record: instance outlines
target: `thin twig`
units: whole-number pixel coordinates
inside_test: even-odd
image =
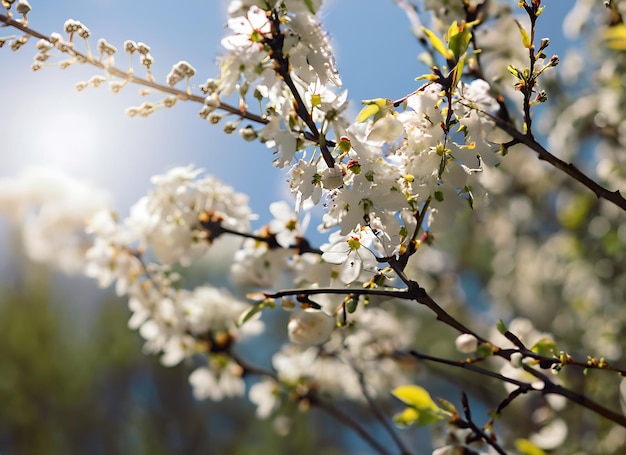
[[[490,118],[495,124],[499,128],[511,136],[515,142],[525,145],[537,153],[539,159],[545,161],[582,184],[595,193],[596,197],[600,199],[604,199],[614,204],[626,212],[626,199],[621,195],[619,190],[611,191],[596,182],[581,171],[573,163],[567,163],[553,155],[533,138],[526,135],[519,131],[509,123],[492,114],[482,110],[477,110]]]
[[[354,365],[351,366],[357,374],[361,390],[369,405],[373,413],[397,445],[403,455],[409,455],[412,453],[406,446],[389,422],[388,417],[384,415],[384,414],[367,389],[367,385],[365,381],[364,373]]]
[[[506,451],[492,438],[482,429],[476,425],[472,419],[471,412],[468,401],[467,395],[463,391],[462,396],[462,404],[466,422],[471,430],[488,444],[494,448],[495,451],[501,455],[507,455]]]
[[[392,453],[388,450],[371,435],[363,426],[349,414],[345,412],[340,408],[330,404],[321,400],[317,394],[309,393],[306,398],[308,398],[311,404],[326,412],[334,418],[353,430],[357,433],[374,449],[379,453],[385,455]]]
[[[180,90],[129,74],[129,73],[113,66],[108,66],[88,55],[74,49],[73,47],[61,45],[58,49],[63,52],[76,57],[112,75],[136,84],[152,88],[161,92],[168,93],[176,96],[179,100],[199,102],[203,104],[205,100],[204,97],[187,93],[186,91]],[[36,38],[42,39],[53,44],[53,40],[49,37],[12,19],[6,15],[0,14],[0,21],[25,33]],[[220,101],[219,108],[220,109],[248,120],[262,124],[267,124],[268,120],[264,117],[248,112],[242,112],[240,109]]]

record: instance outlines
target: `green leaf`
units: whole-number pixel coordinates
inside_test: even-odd
[[[555,341],[549,338],[545,337],[537,341],[531,349],[531,351],[543,356],[557,356],[558,352],[557,346]]]
[[[374,116],[374,121],[375,121],[391,112],[393,109],[393,101],[383,98],[376,98],[378,99],[367,100],[361,101],[365,106],[360,112],[357,117],[357,122],[361,123],[368,119],[369,117]]]
[[[316,13],[312,0],[304,0],[304,3],[308,9],[310,13],[314,14]]]
[[[365,121],[366,120],[370,117],[376,114],[380,111],[380,108],[375,104],[368,104],[361,110],[357,117],[356,121],[360,123]]]
[[[454,75],[452,83],[452,89],[455,89],[461,79],[466,59],[466,55],[462,55],[464,56],[457,62],[457,64],[454,69]]]
[[[268,306],[267,300],[259,302],[252,307],[241,315],[237,324],[239,327],[243,325],[248,321],[254,316]]]
[[[512,75],[521,80],[523,79],[521,72],[515,67],[513,65],[509,65],[508,64],[507,69]]]
[[[422,31],[426,34],[430,42],[434,49],[440,53],[446,60],[450,60],[455,56],[448,48],[445,44],[435,33],[428,29],[422,26]]]
[[[472,36],[471,32],[472,24],[467,24],[463,21],[459,26],[455,20],[448,30],[448,48],[454,54],[455,60],[458,62],[460,58],[467,50]]]
[[[394,417],[394,421],[400,425],[409,425],[416,423],[421,426],[433,424],[443,420],[449,413],[440,408],[433,400],[428,392],[422,387],[415,385],[406,385],[395,388],[391,393],[398,399],[408,405],[408,408]]]
[[[605,32],[604,36],[607,42],[607,47],[614,50],[626,51],[626,25],[622,23],[616,26],[608,27]]]
[[[530,38],[530,37],[526,31],[520,23],[521,22],[515,21],[520,31],[520,32],[522,39],[522,44],[523,44],[525,48],[529,49],[530,48],[532,44]]]
[[[528,439],[517,439],[515,442],[516,449],[520,455],[546,455],[546,452],[541,449],[534,444]]]
[[[504,322],[502,320],[498,320],[497,325],[497,329],[499,332],[500,333],[504,335],[504,334],[508,332],[508,329]]]
[[[406,427],[410,426],[416,422],[419,418],[419,414],[417,410],[408,406],[405,410],[400,413],[395,415],[393,418],[395,424],[400,427]]]

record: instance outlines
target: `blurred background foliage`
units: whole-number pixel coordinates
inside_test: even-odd
[[[336,455],[350,453],[369,453],[367,446],[328,415],[315,409],[304,413],[291,403],[284,411],[282,421],[261,420],[256,417],[254,405],[245,400],[234,399],[218,402],[194,400],[187,380],[192,366],[184,363],[172,368],[164,368],[155,356],[147,356],[141,352],[143,342],[137,333],[128,329],[127,322],[130,315],[126,301],[97,289],[86,279],[62,276],[20,257],[10,263],[16,265],[0,284],[0,453],[4,455],[133,454],[232,454],[287,453]],[[353,404],[337,403],[347,411],[357,415],[367,426],[373,422]]]

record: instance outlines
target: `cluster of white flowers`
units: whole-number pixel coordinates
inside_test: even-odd
[[[32,260],[53,265],[68,273],[76,273],[81,271],[85,265],[85,254],[91,243],[85,233],[85,221],[99,210],[110,205],[111,199],[108,192],[95,188],[91,185],[72,179],[61,173],[50,169],[35,168],[25,171],[21,176],[0,179],[0,212],[8,216],[18,225],[22,227],[21,233],[26,252]]]
[[[23,238],[30,257],[71,270],[82,270],[104,287],[114,285],[118,295],[127,296],[132,314],[128,325],[144,338],[146,352],[160,355],[163,365],[174,365],[200,352],[205,361],[188,377],[197,399],[243,396],[248,366],[229,350],[240,337],[263,330],[260,320],[246,317],[264,308],[272,294],[267,292],[256,308],[235,298],[229,291],[205,284],[186,290],[184,269],[205,257],[222,234],[239,235],[245,239],[231,260],[230,277],[236,285],[266,289],[297,287],[297,291],[283,291],[283,309],[292,311],[285,332],[288,340],[272,358],[272,370],[258,370],[263,377],[248,390],[259,417],[269,417],[281,407],[281,387],[303,400],[319,392],[331,397],[361,400],[412,380],[396,356],[414,345],[418,322],[388,310],[381,294],[395,295],[398,275],[411,291],[406,261],[433,229],[433,218],[447,219],[457,206],[446,202],[457,196],[471,202],[482,184],[494,194],[541,179],[546,170],[518,155],[499,168],[498,150],[512,139],[496,128],[492,117],[501,107],[493,93],[515,94],[514,83],[502,82],[508,64],[527,66],[528,50],[520,41],[519,27],[510,15],[473,35],[482,47],[480,66],[475,53],[463,56],[471,74],[486,78],[452,82],[455,69],[446,76],[437,69],[414,92],[402,100],[370,99],[355,123],[347,119],[347,91],[342,91],[330,41],[317,19],[322,0],[233,0],[229,5],[228,35],[223,39],[219,75],[199,87],[205,96],[200,115],[215,125],[231,114],[223,130],[230,134],[238,130],[244,140],[258,140],[276,151],[274,165],[284,170],[295,201],[270,204],[271,222],[253,232],[247,197],[190,165],[153,177],[154,189],[131,208],[129,217],[119,221],[104,194],[59,178],[32,174],[21,180],[0,179],[0,209],[24,223]],[[514,234],[533,218],[529,201],[522,196],[509,198],[506,209],[491,211],[483,231],[494,251],[489,260],[493,272],[486,289],[505,313],[545,314],[544,300],[557,295],[577,309],[580,321],[570,315],[556,314],[551,328],[564,334],[585,324],[594,328],[581,335],[584,344],[606,353],[609,360],[621,356],[619,313],[611,323],[596,317],[605,301],[620,294],[605,285],[618,268],[609,260],[589,264],[574,253],[575,233],[542,234],[546,245]],[[576,99],[549,139],[559,147],[574,136],[576,126],[560,124],[592,117],[597,127],[610,127],[617,144],[626,144],[626,130],[614,90],[608,83],[600,92]],[[452,32],[475,26],[462,21],[482,9],[486,16],[503,13],[506,7],[481,0],[425,2],[425,9],[433,13],[432,27],[447,43],[431,41],[432,47],[451,46]],[[173,96],[127,109],[130,116],[143,116],[191,97],[190,79],[197,71],[182,60],[171,68],[163,89]],[[531,417],[539,431],[529,439],[539,447],[550,451],[565,441],[568,429],[556,413],[565,404],[550,397]],[[86,58],[74,50],[76,36],[88,40],[91,31],[77,20],[65,22],[66,42],[59,33],[38,42],[35,68],[47,61],[55,47],[74,58],[61,66]],[[101,39],[98,48],[108,73],[77,84],[79,90],[109,82],[114,93],[129,82],[112,69],[115,46]],[[519,353],[499,370],[502,376],[527,383],[539,390],[546,384],[520,366],[532,367],[536,361]],[[608,208],[590,221],[587,234],[603,240],[620,221]],[[552,337],[535,329],[529,320],[517,318],[508,327],[529,346]],[[319,249],[310,245],[305,237],[311,209],[317,205],[323,212],[318,230],[328,236]],[[153,88],[156,84],[150,73],[153,61],[148,45],[127,41],[122,45],[131,58],[137,53]],[[471,357],[490,344],[465,332],[456,338],[456,350]],[[619,186],[625,180],[610,157],[598,163],[597,174]],[[489,339],[501,348],[517,348],[494,332]],[[619,74],[619,64],[605,61],[606,78]],[[433,453],[461,453],[462,445],[448,444]],[[555,203],[562,219],[569,203],[561,194]],[[577,7],[589,15],[590,0],[578,0]],[[170,87],[186,80],[187,95]],[[626,239],[626,230],[616,226],[614,239]],[[238,97],[238,109],[224,104],[229,97]],[[20,0],[17,11],[26,14],[27,2]],[[506,392],[512,393],[518,386],[505,381]],[[254,114],[247,106],[256,105],[262,111]],[[247,117],[259,126],[242,123]],[[582,24],[569,25],[579,32]]]
[[[311,390],[322,391],[340,399],[364,400],[363,383],[367,388],[367,393],[373,396],[384,395],[390,388],[409,381],[410,369],[405,369],[392,358],[395,351],[404,349],[412,343],[417,327],[414,320],[400,320],[395,315],[381,307],[359,308],[349,316],[347,327],[335,328],[335,318],[326,311],[333,311],[338,301],[320,296],[318,302],[323,306],[322,310],[309,309],[295,312],[289,323],[290,344],[286,344],[273,357],[272,363],[281,382],[296,389],[303,397]],[[257,413],[260,417],[267,417],[279,407],[280,397],[276,390],[276,382],[267,379],[250,388],[250,399],[258,406]]]
[[[256,333],[263,328],[258,320],[250,322],[242,329],[237,328],[237,320],[250,305],[237,300],[226,290],[204,285],[188,290],[180,287],[178,273],[172,272],[172,266],[178,265],[187,266],[205,256],[212,242],[221,234],[208,232],[200,226],[203,214],[234,231],[247,231],[251,216],[246,197],[211,177],[199,178],[202,170],[190,166],[172,169],[169,173],[153,177],[154,190],[132,207],[130,215],[123,223],[117,223],[110,211],[102,211],[92,218],[87,231],[95,235],[93,247],[87,252],[88,265],[85,273],[97,279],[103,287],[115,281],[118,294],[128,295],[130,307],[133,313],[129,323],[130,328],[137,329],[146,342],[146,352],[161,353],[163,365],[173,365],[197,352],[208,352],[209,364],[195,371],[190,378],[196,396],[216,399],[243,393],[242,370],[230,361],[219,360],[223,356],[216,352],[227,348],[237,338],[247,333]],[[158,262],[148,260],[152,254]]]

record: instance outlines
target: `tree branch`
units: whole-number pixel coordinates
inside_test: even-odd
[[[197,102],[203,104],[205,100],[204,97],[190,94],[185,91],[177,89],[135,76],[118,68],[112,66],[108,66],[88,55],[76,50],[72,47],[65,45],[55,47],[62,52],[77,57],[86,62],[112,75],[136,84],[174,95],[180,100]],[[7,25],[15,28],[30,36],[41,39],[54,44],[51,38],[5,15],[0,14],[0,21]],[[268,120],[264,117],[248,112],[242,112],[240,109],[220,101],[218,108],[222,110],[248,120],[262,124],[267,124]]]
[[[480,110],[481,113],[493,120],[497,127],[513,137],[515,143],[519,143],[525,145],[537,153],[539,159],[545,161],[582,184],[595,193],[597,199],[604,199],[614,204],[626,212],[626,199],[621,195],[619,190],[611,191],[596,182],[581,171],[573,163],[567,163],[553,155],[533,138],[526,135],[519,131],[509,123],[490,113]]]

